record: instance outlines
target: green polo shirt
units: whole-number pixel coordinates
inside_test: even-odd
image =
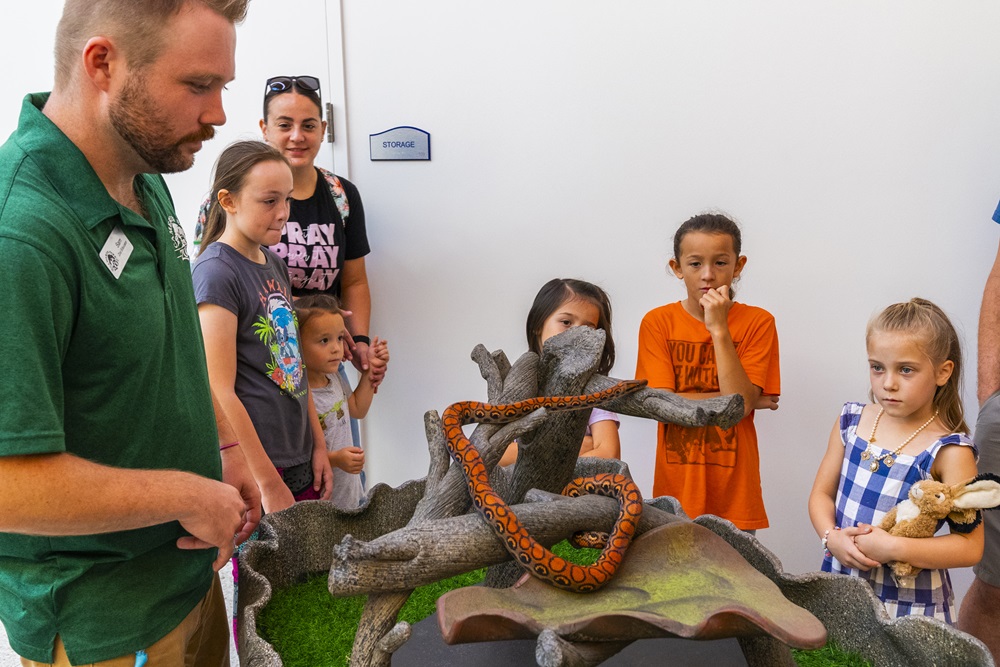
[[[0,456],[63,452],[119,468],[180,469],[221,480],[221,463],[185,238],[163,179],[157,175],[139,175],[134,187],[147,212],[148,220],[114,202],[78,147],[41,113],[47,94],[26,96],[16,131],[0,149],[0,263],[7,284],[0,289],[0,309],[4,324],[0,350]],[[54,538],[0,533],[0,616],[14,651],[31,660],[51,662],[54,637],[60,634],[73,664],[105,660],[144,649],[173,629],[208,591],[216,550],[182,551],[174,543],[185,533],[177,521],[141,529],[88,536]]]

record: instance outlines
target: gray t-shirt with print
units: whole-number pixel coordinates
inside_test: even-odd
[[[305,376],[287,269],[280,258],[264,247],[265,263],[257,264],[226,244],[217,241],[205,248],[194,264],[193,275],[195,296],[198,304],[210,303],[222,307],[237,315],[235,392],[245,407],[265,451],[276,468],[287,468],[311,460],[313,446],[308,417],[308,387]]]

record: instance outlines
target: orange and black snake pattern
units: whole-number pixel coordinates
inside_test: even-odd
[[[539,397],[509,404],[495,405],[478,402],[461,402],[453,404],[443,412],[442,421],[450,453],[463,470],[475,508],[487,521],[515,559],[536,576],[566,590],[584,592],[596,590],[610,581],[620,564],[635,532],[642,510],[642,497],[636,485],[626,475],[604,474],[573,480],[563,491],[563,495],[574,496],[596,494],[617,498],[622,508],[597,562],[587,567],[576,565],[554,554],[531,537],[516,515],[491,487],[485,466],[476,448],[464,435],[462,426],[472,423],[499,423],[512,421],[539,408],[558,411],[589,408],[610,398],[634,392],[645,386],[646,381],[623,381],[608,389],[590,395],[561,397]]]

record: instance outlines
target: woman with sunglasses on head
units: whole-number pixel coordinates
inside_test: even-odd
[[[279,243],[269,248],[283,259],[288,266],[294,297],[323,293],[339,297],[345,311],[352,313],[345,321],[353,342],[349,351],[354,365],[361,371],[368,371],[369,327],[371,304],[364,257],[370,252],[366,231],[364,210],[360,195],[352,183],[314,164],[326,132],[318,78],[311,76],[275,76],[266,81],[260,126],[265,141],[277,149],[290,162],[294,183],[289,217]],[[207,201],[202,208],[195,231],[196,244],[200,239],[207,210]],[[384,375],[371,368],[371,382],[376,388]]]
[[[266,81],[263,102],[263,117],[259,123],[265,141],[279,151],[289,162],[293,176],[293,189],[289,215],[279,242],[268,248],[282,258],[288,267],[294,298],[322,292],[338,297],[345,312],[352,313],[344,319],[351,336],[345,337],[345,358],[349,358],[360,372],[367,372],[373,388],[377,388],[384,377],[385,367],[369,366],[369,328],[371,304],[364,257],[371,251],[367,237],[363,204],[357,189],[352,183],[314,164],[325,135],[327,123],[323,118],[319,79],[312,76],[275,76]],[[195,229],[195,244],[200,242],[210,203],[207,197],[202,206]],[[355,448],[362,447],[357,419],[351,418],[351,429]],[[340,374],[345,382],[349,382],[342,364]]]

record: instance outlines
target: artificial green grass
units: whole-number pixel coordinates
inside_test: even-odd
[[[274,590],[272,597],[259,616],[257,629],[260,637],[273,645],[287,667],[304,667],[311,665],[346,666],[364,603],[364,596],[335,598],[327,591],[327,575],[320,574],[303,583],[286,588]]]
[[[332,597],[327,588],[327,574],[321,573],[300,584],[274,591],[271,599],[262,611],[258,620],[258,634],[273,646],[280,656],[285,667],[346,667],[363,608],[366,596]],[[433,614],[439,597],[450,590],[479,583],[485,575],[486,569],[481,569],[415,589],[401,610],[397,619],[413,624]],[[594,549],[575,549],[565,541],[552,548],[554,552],[567,560],[583,565],[592,564],[599,556],[601,551]]]
[[[262,611],[258,620],[258,634],[275,648],[286,667],[347,667],[351,650],[366,596],[332,597],[327,588],[327,573],[320,573],[300,584],[274,591],[271,599]],[[397,619],[413,624],[433,614],[439,597],[449,590],[479,583],[485,575],[486,569],[480,569],[416,589],[401,610]],[[812,651],[792,651],[796,662],[801,667],[872,667],[857,655],[844,653],[829,643],[825,648]],[[597,549],[576,549],[564,541],[553,547],[553,552],[569,561],[582,565],[592,564],[601,554]]]
[[[872,667],[871,663],[858,655],[844,651],[831,641],[824,648],[808,651],[792,649],[794,660],[799,667]]]
[[[272,598],[262,611],[258,623],[258,634],[273,646],[280,656],[285,667],[346,667],[365,602],[366,596],[333,597],[327,589],[328,574],[324,573],[315,576],[303,583],[274,591]],[[478,583],[485,576],[485,568],[416,589],[401,610],[397,619],[414,623],[434,613],[438,597],[449,590]]]

